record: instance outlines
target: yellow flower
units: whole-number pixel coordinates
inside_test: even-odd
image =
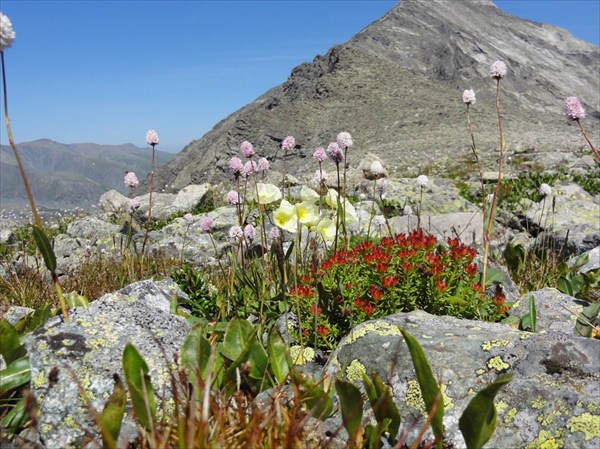
[[[309,227],[313,225],[319,218],[319,211],[317,205],[310,201],[304,201],[295,205],[296,215],[299,222]]]
[[[297,220],[295,207],[290,203],[287,200],[283,199],[278,209],[274,211],[273,216],[274,221],[277,226],[283,229],[293,233],[297,232]]]
[[[257,183],[256,189],[258,193],[258,203],[263,205],[272,203],[282,198],[281,190],[276,186],[272,184]]]

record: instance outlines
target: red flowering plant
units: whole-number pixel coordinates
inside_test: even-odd
[[[476,251],[455,239],[448,239],[447,245],[440,244],[434,236],[429,235],[419,229],[407,235],[403,234],[383,238],[378,241],[366,241],[350,249],[337,251],[308,276],[303,276],[298,287],[290,291],[290,295],[298,301],[301,316],[300,323],[301,332],[309,344],[314,341],[318,347],[331,348],[353,327],[362,322],[399,312],[421,309],[431,314],[450,315],[463,318],[499,321],[509,311],[502,295],[487,299],[479,282],[480,275],[474,262]]]

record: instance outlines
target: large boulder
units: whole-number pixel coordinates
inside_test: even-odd
[[[52,318],[44,326],[28,336],[26,342],[31,368],[31,387],[39,406],[39,416],[38,427],[43,444],[48,448],[82,447],[88,434],[100,439],[90,411],[90,406],[101,411],[114,386],[113,376],[117,375],[124,381],[122,357],[125,344],[132,343],[146,361],[158,405],[169,400],[170,368],[173,362],[173,354],[179,350],[190,329],[189,325],[183,318],[169,314],[171,299],[184,295],[172,281],[141,281],[115,293],[108,294],[90,304],[89,308],[76,308],[72,310],[68,322],[61,317]],[[121,435],[133,437],[137,434],[133,421],[127,416],[123,423]],[[132,406],[128,400],[128,410]]]
[[[468,321],[446,316],[433,316],[421,311],[413,311],[363,323],[355,328],[339,345],[333,354],[327,369],[330,375],[341,375],[360,384],[362,374],[374,371],[392,388],[394,400],[400,410],[404,423],[411,423],[415,418],[424,421],[425,410],[411,359],[400,332],[401,328],[411,333],[423,347],[435,376],[441,381],[445,410],[444,423],[448,439],[458,448],[465,448],[465,443],[458,428],[458,420],[466,406],[478,390],[502,373],[511,372],[515,376],[508,386],[500,391],[495,402],[498,413],[496,430],[486,447],[495,448],[598,448],[600,444],[600,409],[597,402],[600,392],[600,341],[551,331],[541,334],[523,332],[501,324]],[[418,429],[412,431],[413,438]]]

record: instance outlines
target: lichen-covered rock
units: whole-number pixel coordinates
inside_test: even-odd
[[[600,269],[600,246],[597,246],[591,250],[586,252],[579,256],[580,257],[587,257],[587,261],[578,267],[578,272],[583,274],[587,273],[591,271]],[[576,265],[578,261],[578,257],[574,257],[567,261],[567,266],[572,267]]]
[[[179,212],[189,212],[201,202],[212,186],[207,183],[198,185],[191,184],[179,191],[171,206]]]
[[[102,195],[99,200],[99,206],[102,211],[112,214],[125,211],[128,201],[128,197],[117,191],[113,189],[114,190],[110,190]]]
[[[393,396],[405,423],[411,423],[417,416],[424,420],[424,406],[409,353],[401,335],[399,327],[411,333],[423,347],[436,378],[440,379],[445,409],[444,423],[448,437],[458,449],[466,446],[458,427],[458,419],[475,393],[501,373],[512,372],[515,376],[508,386],[500,391],[495,402],[498,414],[496,431],[486,447],[495,448],[597,448],[600,444],[600,409],[597,400],[600,394],[600,341],[549,331],[543,334],[526,333],[500,324],[468,321],[446,316],[433,316],[421,311],[409,313],[401,313],[360,324],[341,342],[333,354],[327,369],[331,375],[339,374],[360,384],[362,373],[370,374],[374,370],[392,388]]]
[[[67,228],[67,234],[74,238],[87,241],[92,245],[105,245],[112,244],[113,237],[119,234],[120,226],[107,222],[95,217],[89,216],[75,221],[69,224]]]
[[[73,308],[69,321],[56,317],[48,321],[44,326],[28,336],[26,343],[31,365],[31,387],[39,405],[39,429],[43,443],[48,448],[80,447],[85,440],[86,432],[99,438],[87,402],[100,412],[113,389],[113,375],[118,374],[124,382],[122,366],[122,354],[126,343],[132,343],[148,363],[153,388],[157,397],[157,404],[169,403],[170,367],[174,353],[179,350],[191,326],[182,318],[168,314],[172,297],[182,295],[171,281],[156,282],[142,281],[115,293],[108,294],[90,304],[88,308]],[[131,418],[125,417],[121,435],[136,436],[136,430]]]
[[[578,255],[600,245],[600,206],[594,202],[561,196],[546,199],[534,204],[525,214],[529,229],[539,230],[538,242],[558,251],[565,247],[565,254]]]
[[[577,318],[582,311],[590,304],[587,302],[562,293],[553,288],[544,288],[544,289],[528,293],[524,298],[513,305],[510,312],[510,316],[525,316],[529,311],[529,298],[533,297],[536,309],[536,332],[541,333],[545,333],[551,331],[564,333],[569,335],[573,335]]]
[[[177,208],[173,207],[173,203],[177,195],[173,194],[153,192],[152,197],[152,206],[151,221],[154,222],[161,220],[163,220],[177,212],[178,212]],[[141,204],[134,214],[135,218],[139,223],[144,224],[148,221],[148,214],[150,203],[150,194],[146,194],[135,198]]]

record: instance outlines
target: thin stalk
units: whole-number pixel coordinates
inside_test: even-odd
[[[155,145],[157,144],[152,144],[152,160],[150,182],[149,203],[149,207],[145,234],[142,247],[142,255],[145,251],[145,247],[148,239],[148,235],[151,224],[152,212],[152,205],[153,185],[155,170]]]
[[[470,103],[467,103],[467,110],[466,108],[468,130],[471,137],[471,148],[472,152],[477,164],[478,171],[480,178],[481,191],[482,203],[483,215],[485,218],[486,214],[487,204],[485,200],[486,196],[484,182],[482,165],[477,153],[477,150],[474,135],[472,128],[470,117]],[[485,222],[484,224],[484,233],[485,231]]]
[[[582,124],[579,119],[576,119],[576,123],[577,122],[584,137],[594,154],[599,163],[600,161],[600,155],[596,149],[594,147],[587,135],[584,129]]]

